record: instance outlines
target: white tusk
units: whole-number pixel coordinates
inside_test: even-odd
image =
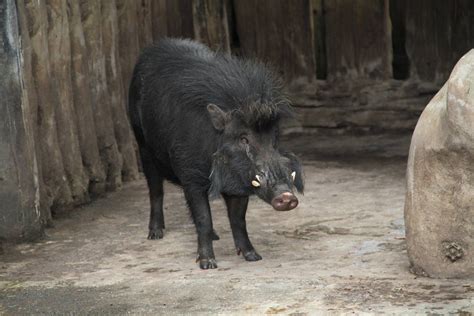
[[[260,187],[260,182],[256,181],[257,180],[252,180],[252,186],[256,187]]]
[[[255,176],[255,178],[259,181],[257,182],[261,182],[261,177],[258,175]]]
[[[292,179],[294,182],[296,177],[296,173],[294,170],[291,174]]]

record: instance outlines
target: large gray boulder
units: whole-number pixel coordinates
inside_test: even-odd
[[[420,117],[412,139],[407,170],[407,190],[405,208],[406,239],[411,266],[414,273],[439,278],[474,278],[474,50],[472,50],[458,61],[449,79],[428,105]]]

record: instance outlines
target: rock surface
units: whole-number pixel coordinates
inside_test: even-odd
[[[472,50],[458,62],[445,85],[430,102],[424,111],[416,127],[411,144],[407,173],[407,191],[405,207],[405,217],[408,252],[413,272],[434,277],[459,278],[474,277],[474,125],[474,50]]]

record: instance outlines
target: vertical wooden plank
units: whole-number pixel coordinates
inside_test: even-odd
[[[453,21],[450,40],[451,40],[451,51],[450,62],[446,64],[446,73],[448,76],[453,67],[464,54],[474,47],[474,2],[470,0],[456,0],[450,2],[451,8],[450,12],[451,16],[450,20]]]
[[[182,31],[180,8],[179,3],[180,5],[180,0],[167,0],[166,3],[167,28],[168,33],[167,34],[168,36],[175,37],[179,37],[183,33]],[[189,35],[193,34],[193,32],[192,31]]]
[[[152,34],[154,42],[158,41],[159,39],[164,37],[168,35],[167,18],[167,10],[166,6],[167,0],[153,0],[152,3]]]
[[[239,50],[239,41],[236,29],[235,11],[234,2],[233,0],[223,0],[224,2],[226,12],[225,13],[226,18],[229,37],[229,43],[230,49],[232,53],[237,54]]]
[[[62,155],[65,172],[71,191],[74,203],[78,205],[89,201],[88,190],[88,179],[84,171],[79,142],[73,102],[71,72],[71,51],[66,0],[47,0],[48,30],[49,60],[50,59],[52,80],[54,80],[54,88],[57,92],[58,100],[56,112],[56,120],[58,131],[58,139]]]
[[[397,1],[390,1],[390,16],[392,27],[392,36],[393,58],[392,62],[393,78],[401,80],[408,79],[410,75],[410,61],[407,54],[406,47],[406,0],[399,0]]]
[[[141,0],[137,2],[138,10],[138,24],[139,44],[140,52],[144,48],[148,46],[153,42],[152,25],[152,0]]]
[[[448,24],[447,17],[444,13],[447,9],[448,3],[443,1],[436,1],[436,6],[432,7],[430,14],[422,14],[429,6],[431,1],[421,0],[419,1],[407,1],[407,13],[406,17],[407,37],[406,45],[408,55],[412,63],[411,72],[411,77],[417,78],[424,81],[435,81],[436,78],[438,58],[440,58],[436,42],[438,34],[443,32],[444,26],[438,25],[436,21],[444,15],[443,24]],[[446,38],[444,38],[444,45],[447,45]],[[442,7],[437,8],[438,5]]]
[[[101,20],[100,2],[96,1],[81,0],[80,3],[81,14],[87,49],[89,54],[88,58],[91,75],[89,80],[92,93],[92,103],[100,155],[106,172],[107,186],[108,190],[114,190],[120,187],[122,183],[122,158],[118,150],[112,118],[110,95],[107,84],[104,47]]]
[[[28,80],[32,78],[23,78],[22,73],[23,66],[22,62],[21,43],[18,26],[17,9],[14,0],[0,0],[0,66],[2,73],[0,80],[0,126],[0,202],[0,239],[17,240],[27,240],[39,237],[42,232],[42,226],[39,205],[39,196],[33,132],[33,123],[30,119],[29,99],[23,90],[24,79]]]
[[[257,24],[256,26],[257,18],[257,2],[252,0],[239,0],[233,2],[235,11],[235,16],[236,30],[239,40],[241,54],[245,56],[252,57],[257,56],[257,39],[256,32]]]
[[[324,4],[325,0],[312,0],[311,2],[313,17],[314,39],[313,43],[314,45],[314,49],[316,69],[316,77],[319,79],[327,79],[327,67],[326,44],[326,24],[325,19]]]
[[[46,8],[46,4],[44,0],[25,0],[25,6],[29,32],[32,48],[32,68],[36,91],[38,98],[38,114],[37,119],[38,129],[41,141],[41,164],[43,175],[43,179],[48,197],[50,202],[46,207],[50,207],[53,213],[65,210],[71,207],[72,203],[72,196],[65,172],[64,168],[63,161],[58,139],[58,132],[56,122],[56,110],[58,107],[58,98],[55,90],[53,84],[51,68],[49,58],[49,51],[47,39],[47,33],[48,25]]]
[[[280,26],[282,9],[282,5],[284,5],[285,0],[263,0],[257,2],[256,13],[255,20],[256,18],[256,56],[260,59],[271,64],[272,67],[283,75],[284,71],[283,59],[284,53],[283,43],[286,35]]]
[[[311,80],[315,76],[314,41],[314,31],[312,21],[310,0],[273,0],[249,1],[234,1],[237,29],[238,35],[243,54],[247,56],[256,56],[260,59],[269,62],[289,80],[295,79],[299,77],[305,77]]]
[[[166,0],[167,20],[167,35],[173,37],[194,38],[193,13],[192,5],[192,1],[188,0]]]
[[[103,164],[100,157],[96,130],[92,105],[92,92],[88,82],[92,76],[88,61],[88,53],[84,35],[79,4],[78,0],[68,0],[68,16],[70,28],[70,36],[72,60],[71,66],[72,68],[72,82],[75,117],[78,128],[78,132],[82,161],[89,180],[88,189],[91,196],[98,196],[104,193],[106,188],[106,177]]]
[[[21,39],[23,90],[23,96],[27,99],[28,107],[27,119],[33,135],[33,143],[35,154],[35,159],[32,166],[36,171],[36,179],[38,190],[35,194],[36,203],[40,214],[40,219],[41,225],[50,223],[52,219],[50,208],[51,202],[46,190],[46,186],[43,180],[43,174],[41,160],[40,135],[38,123],[38,109],[39,103],[33,75],[32,56],[33,52],[29,32],[24,0],[16,0],[17,6],[19,24],[19,28]]]
[[[311,12],[311,2],[306,0],[290,0],[285,2],[286,8],[283,5],[282,20],[287,19],[292,23],[286,26],[282,23],[284,34],[285,34],[284,45],[286,52],[284,60],[285,64],[284,72],[286,77],[294,78],[303,77],[313,80],[316,76],[315,50],[314,39],[314,29]]]
[[[131,130],[126,111],[126,93],[123,84],[122,72],[119,54],[119,30],[117,16],[117,10],[115,0],[109,0],[101,4],[102,19],[103,41],[105,56],[106,75],[110,95],[111,109],[116,140],[123,159],[122,175],[124,181],[129,181],[138,179],[138,166],[134,148]]]
[[[128,91],[134,67],[138,57],[140,48],[138,32],[138,17],[137,6],[135,0],[119,0],[116,2],[117,6],[119,33],[119,50],[120,62],[122,70],[122,74],[123,86],[126,92],[126,97],[128,101]]]
[[[357,31],[354,28],[354,5],[349,1],[333,0],[335,1],[326,1],[324,9],[326,13],[326,34],[328,76],[334,78],[347,76],[350,77],[357,77],[355,55],[356,50],[353,33]]]
[[[408,55],[411,61],[411,76],[423,81],[433,82],[440,85],[444,83],[449,76],[451,70],[459,58],[474,46],[474,2],[467,0],[455,0],[451,1],[433,0],[422,0],[418,1],[406,1],[406,46]]]
[[[325,8],[327,60],[329,79],[346,78],[351,79],[362,77],[374,79],[385,79],[391,77],[391,37],[388,0],[335,0],[324,2]]]
[[[195,39],[206,44],[213,49],[226,52],[230,52],[229,28],[228,26],[226,2],[219,0],[193,0],[193,16]]]

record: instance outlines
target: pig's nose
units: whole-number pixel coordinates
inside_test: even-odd
[[[285,192],[275,197],[271,202],[271,204],[274,209],[278,211],[288,211],[293,209],[297,207],[298,203],[298,199],[290,192]]]

